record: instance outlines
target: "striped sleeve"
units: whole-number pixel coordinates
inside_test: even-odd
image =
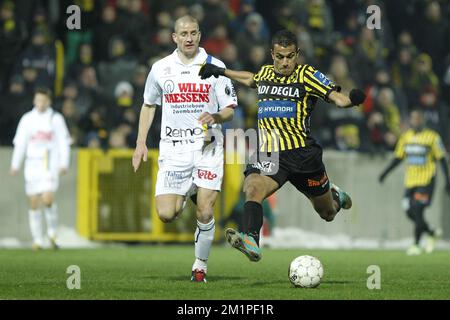
[[[337,86],[321,72],[309,65],[305,67],[304,71],[300,80],[304,85],[307,92],[324,100],[327,102],[330,102],[328,98],[329,95],[333,90],[340,91],[340,87]]]
[[[400,159],[404,159],[405,155],[405,135],[407,134],[402,134],[404,135],[401,135],[397,142],[394,152],[394,154],[395,158]]]
[[[264,74],[266,71],[268,66],[267,65],[263,65],[265,66],[262,66],[258,72],[254,74],[253,79],[253,80],[258,87],[259,83],[259,82],[261,78],[262,74]]]
[[[431,148],[433,157],[437,160],[439,160],[445,157],[445,153],[446,151],[444,146],[442,140],[438,134],[435,134],[435,138],[433,139],[433,143]]]

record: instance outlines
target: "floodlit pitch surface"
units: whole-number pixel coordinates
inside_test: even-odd
[[[404,251],[320,250],[297,249],[279,250],[264,248],[262,261],[255,263],[251,262],[239,252],[228,246],[214,246],[211,253],[208,274],[208,283],[190,283],[190,272],[193,259],[193,246],[151,245],[78,250],[73,249],[56,251],[46,250],[35,252],[28,250],[0,249],[0,299],[200,299],[257,299],[261,300],[284,299],[450,299],[450,251],[441,251],[409,257]],[[320,287],[313,289],[294,288],[287,279],[288,267],[292,259],[305,254],[316,256],[323,262],[325,272]],[[67,273],[67,269],[71,264],[80,267],[80,289],[67,289],[67,280],[72,274]],[[367,272],[368,266],[380,266],[380,289],[369,290],[367,286],[368,278],[373,274]]]

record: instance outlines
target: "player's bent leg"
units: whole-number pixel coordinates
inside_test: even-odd
[[[244,179],[244,192],[246,197],[246,201],[244,205],[243,232],[239,232],[231,228],[226,230],[226,238],[230,245],[240,251],[249,258],[250,261],[258,262],[262,256],[261,250],[259,247],[259,238],[260,230],[263,224],[263,210],[261,204],[263,200],[275,192],[279,188],[279,184],[273,179],[267,176],[261,175],[257,173],[251,173]]]
[[[171,222],[176,219],[178,215],[182,212],[184,196],[176,194],[165,194],[156,196],[156,205],[157,213],[159,217],[162,222],[167,223]]]
[[[320,215],[321,218],[328,222],[329,222],[333,221],[338,211],[338,208],[336,203],[333,199],[332,193],[330,189],[327,192],[322,195],[313,197],[310,197],[310,199],[316,212]]]
[[[213,216],[214,206],[219,191],[199,187],[197,195],[197,227],[194,234],[195,246],[195,260],[192,267],[191,281],[198,282],[206,282],[207,267],[207,263],[214,238],[215,228],[215,220]]]
[[[265,199],[272,194],[279,188],[279,184],[271,178],[267,176],[255,173],[252,173],[245,178],[244,183],[243,190],[246,197],[246,201],[252,201],[261,203]]]

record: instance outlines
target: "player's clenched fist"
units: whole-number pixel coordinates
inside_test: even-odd
[[[216,121],[213,115],[207,112],[203,112],[198,119],[202,124],[212,125],[216,123]]]
[[[225,69],[209,63],[206,63],[202,65],[199,72],[199,76],[201,76],[201,79],[206,79],[212,76],[218,78],[218,76],[224,75]]]
[[[148,150],[145,144],[143,143],[138,143],[134,152],[132,161],[132,165],[134,169],[134,171],[135,173],[138,169],[142,159],[145,163],[147,161],[148,151]]]

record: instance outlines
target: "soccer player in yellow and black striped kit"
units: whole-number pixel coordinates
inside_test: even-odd
[[[405,159],[406,165],[404,207],[408,216],[415,224],[414,232],[415,242],[407,251],[407,255],[415,255],[420,254],[423,250],[419,247],[420,239],[424,232],[428,234],[425,251],[429,253],[433,251],[436,239],[441,234],[439,229],[434,230],[430,228],[424,218],[424,209],[431,204],[435,184],[436,166],[436,162],[440,160],[446,181],[446,189],[450,194],[450,182],[444,147],[438,133],[430,129],[424,127],[424,117],[422,112],[418,110],[413,110],[410,115],[410,122],[411,128],[401,135],[397,143],[394,153],[395,157],[380,176],[379,180],[381,184],[388,174]]]
[[[229,243],[242,252],[252,261],[260,261],[261,251],[259,247],[259,236],[263,221],[262,201],[280,188],[288,181],[309,198],[318,214],[326,221],[332,221],[341,208],[347,209],[351,207],[351,198],[335,185],[329,182],[322,159],[322,149],[310,135],[310,117],[318,98],[333,103],[342,108],[352,107],[361,104],[366,97],[360,89],[353,89],[348,96],[340,93],[340,87],[336,86],[322,73],[310,65],[297,63],[299,53],[296,36],[287,30],[281,30],[273,36],[271,50],[273,64],[264,66],[255,74],[245,71],[237,71],[218,67],[211,64],[203,64],[199,74],[204,79],[213,76],[223,75],[249,87],[258,88],[258,128],[259,150],[255,161],[247,165],[245,172],[244,189],[246,200],[244,207],[244,219],[242,233],[232,229],[226,229],[226,236]],[[262,161],[266,153],[270,159],[275,153],[278,157],[278,161]]]

